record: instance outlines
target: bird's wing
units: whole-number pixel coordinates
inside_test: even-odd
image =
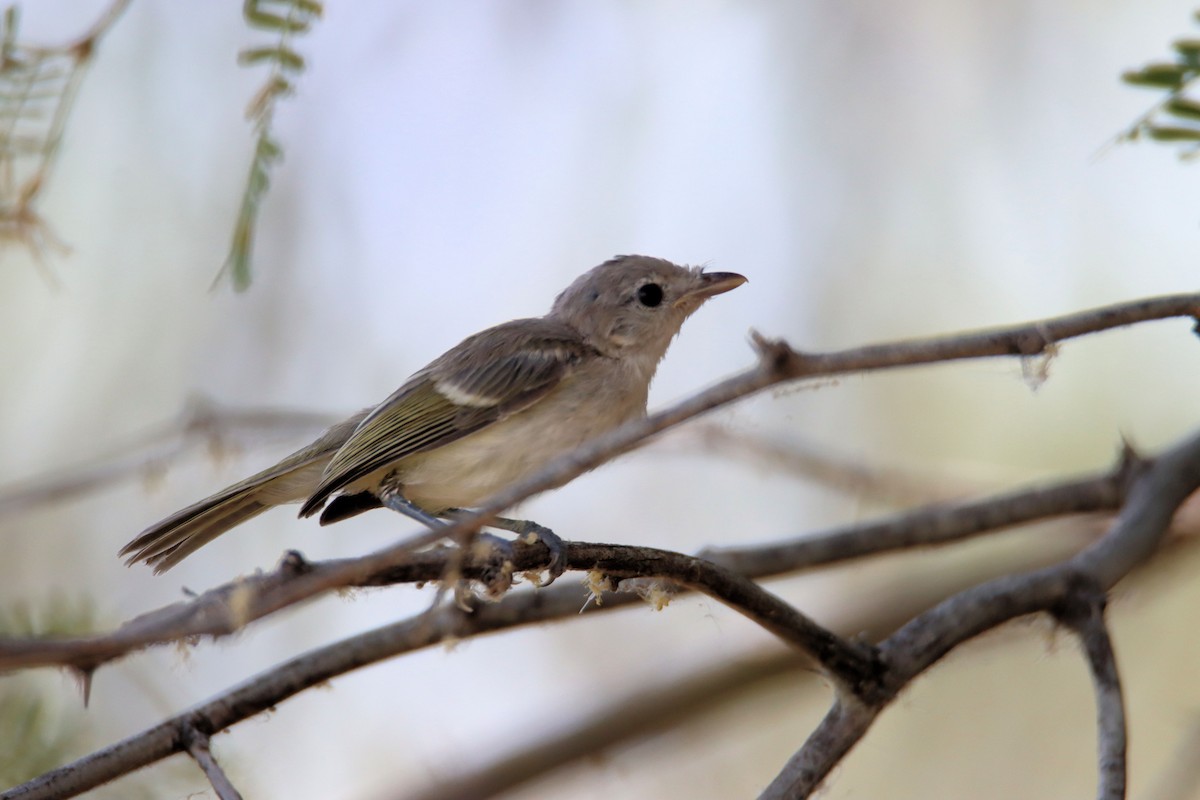
[[[423,369],[373,411],[363,421],[329,462],[320,484],[301,509],[301,516],[313,515],[331,495],[358,480],[405,457],[448,444],[535,403],[558,385],[590,348],[571,327],[551,320],[527,319],[506,323],[471,337]]]

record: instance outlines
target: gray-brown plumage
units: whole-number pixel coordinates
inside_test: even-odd
[[[384,402],[329,429],[319,439],[279,463],[153,525],[122,549],[130,562],[145,561],[161,573],[225,531],[275,505],[303,501],[302,517],[321,512],[322,525],[380,506],[377,493],[382,483],[399,484],[406,500],[432,515],[473,506],[535,471],[555,457],[645,412],[649,383],[670,342],[686,318],[710,297],[746,282],[734,273],[708,273],[646,256],[620,256],[584,274],[559,295],[546,317],[514,320],[473,335],[418,372]]]

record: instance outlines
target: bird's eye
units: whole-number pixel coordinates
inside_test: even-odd
[[[664,295],[662,287],[655,283],[647,283],[638,288],[636,295],[640,303],[647,307],[656,307],[661,304]]]

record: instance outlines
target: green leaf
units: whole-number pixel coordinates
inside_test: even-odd
[[[1122,80],[1132,85],[1156,88],[1177,89],[1181,88],[1191,70],[1182,65],[1167,63],[1153,63],[1135,71],[1127,71],[1122,74]]]
[[[256,147],[256,157],[262,161],[265,166],[281,158],[283,153],[280,145],[273,139],[266,134],[260,137]]]
[[[1156,141],[1169,142],[1200,142],[1200,128],[1193,128],[1177,126],[1166,126],[1148,125],[1144,127],[1148,136]]]
[[[308,13],[315,17],[319,17],[323,15],[323,5],[315,0],[292,0],[294,6],[301,11]]]
[[[243,9],[243,16],[250,25],[262,29],[279,31],[285,33],[303,33],[309,30],[314,17],[320,16],[322,8],[318,3],[304,2],[300,0],[287,0],[276,4],[290,6],[289,13],[283,15],[264,10],[264,7],[270,0],[246,0]]]
[[[249,47],[238,54],[239,65],[246,66],[268,63],[274,66],[266,83],[249,102],[246,112],[258,135],[245,186],[228,256],[214,282],[214,288],[227,274],[237,292],[243,292],[250,286],[253,247],[260,206],[270,185],[270,171],[273,165],[282,158],[282,149],[270,134],[276,101],[293,94],[293,84],[286,78],[305,69],[304,58],[288,46],[290,35],[307,32],[313,21],[323,14],[323,5],[316,0],[244,0],[243,15],[250,26],[280,32],[278,42],[272,46]]]
[[[268,47],[252,48],[241,51],[238,55],[238,62],[240,66],[249,66],[264,62],[273,62],[279,64],[282,69],[299,72],[304,69],[305,65],[304,59],[294,51],[280,45],[275,47]]]
[[[1189,120],[1200,121],[1200,102],[1186,97],[1173,97],[1164,106],[1164,111],[1174,116]]]
[[[3,32],[0,36],[0,60],[6,64],[13,59],[12,55],[16,48],[17,29],[19,21],[19,8],[13,4],[4,10]]]
[[[1179,54],[1180,58],[1186,62],[1188,66],[1195,68],[1200,66],[1200,39],[1190,38],[1186,38],[1175,41],[1172,45],[1173,49]]]

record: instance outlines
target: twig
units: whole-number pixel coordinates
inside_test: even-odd
[[[1126,758],[1127,736],[1123,694],[1111,641],[1104,618],[1106,595],[1101,591],[1097,590],[1089,594],[1083,590],[1058,609],[1056,617],[1075,632],[1084,648],[1092,677],[1097,709],[1098,751],[1098,800],[1120,800],[1126,796]]]
[[[214,733],[269,709],[304,690],[355,669],[448,640],[458,640],[498,630],[579,614],[588,596],[583,587],[560,584],[543,591],[512,593],[498,603],[481,605],[468,615],[452,604],[441,605],[421,615],[392,624],[309,651],[252,678],[238,686],[160,724],[0,794],[0,800],[42,800],[71,797],[174,754],[183,748],[183,731],[192,728]],[[639,601],[634,595],[619,595],[603,606],[590,605],[584,613],[591,614]]]
[[[189,727],[184,730],[184,738],[187,751],[202,769],[220,800],[242,800],[241,796],[222,769],[211,752],[208,735]]]
[[[74,47],[83,47],[92,48],[95,44],[115,23],[130,4],[131,0],[114,0],[111,4],[84,35],[80,39]]]
[[[840,694],[835,696],[831,708],[801,748],[787,763],[783,769],[760,795],[759,800],[788,800],[807,797],[824,779],[832,765],[836,765],[867,732],[883,706],[859,703],[852,697]]]
[[[7,794],[0,794],[0,800],[66,797],[85,791],[123,774],[120,764],[132,764],[128,770],[144,767],[179,751],[180,732],[186,725],[216,732],[273,707],[300,692],[358,668],[435,645],[444,640],[456,641],[525,626],[613,611],[643,602],[635,592],[605,595],[603,605],[588,603],[589,593],[583,587],[560,582],[547,590],[512,593],[499,602],[480,605],[469,614],[455,613],[451,607],[358,634],[295,657],[177,717],[45,775]],[[895,630],[914,612],[927,606],[929,599],[908,591],[909,601],[901,607],[890,602],[880,616],[848,622],[847,630]],[[527,767],[526,780],[551,766],[537,756],[513,756]],[[441,566],[433,566],[429,573],[438,574]]]

